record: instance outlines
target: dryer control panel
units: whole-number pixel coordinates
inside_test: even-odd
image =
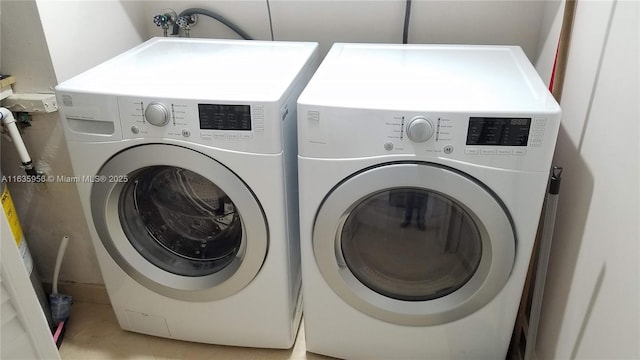
[[[466,145],[491,146],[527,146],[527,142],[530,134],[531,121],[531,117],[469,117]]]
[[[331,158],[356,158],[377,156],[410,155],[427,162],[434,158],[447,159],[503,168],[531,169],[552,154],[559,125],[559,113],[455,113],[386,111],[365,109],[355,109],[301,106],[301,117],[299,123],[299,151],[301,156]]]

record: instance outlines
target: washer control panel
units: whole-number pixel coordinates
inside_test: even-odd
[[[278,109],[277,104],[265,103],[237,103],[226,101],[210,101],[163,99],[145,99],[129,97],[119,97],[118,102],[123,138],[169,138],[233,149],[244,149],[265,146],[273,146],[274,139],[269,137],[280,136],[281,109]]]

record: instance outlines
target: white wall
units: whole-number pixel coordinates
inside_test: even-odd
[[[106,60],[140,43],[148,37],[142,19],[142,8],[140,2],[120,1],[64,1],[36,0],[37,5],[55,73],[58,82],[61,82]]]
[[[536,53],[546,1],[515,0],[503,1],[413,1],[409,42],[424,43],[488,44],[505,45],[520,45],[524,51],[532,62],[536,61]]]
[[[13,88],[19,92],[52,92],[57,83],[81,72],[143,41],[146,37],[142,17],[141,3],[113,1],[6,1],[2,0],[2,71],[16,76],[17,82]],[[60,280],[84,283],[103,283],[94,253],[91,247],[87,228],[74,184],[54,183],[43,185],[11,183],[10,188],[32,253],[38,269],[45,281],[51,282],[57,248],[62,235],[71,235],[71,240],[60,275]],[[61,125],[57,113],[33,116],[32,126],[23,131],[24,141],[29,149],[36,168],[52,175],[73,175]],[[2,164],[3,174],[17,175],[22,173],[13,145],[7,141],[2,141]]]
[[[53,87],[57,84],[53,73],[53,69],[35,1],[2,1],[2,11],[0,21],[2,51],[1,56],[2,69],[3,73],[16,76],[17,81],[12,88],[17,92],[53,92]]]
[[[536,60],[539,38],[546,1],[528,0],[494,1],[474,0],[470,1],[414,0],[410,20],[409,43],[451,43],[520,45],[532,61]],[[405,0],[269,0],[275,40],[313,41],[319,42],[322,57],[334,42],[367,42],[400,43],[402,39]],[[165,8],[170,8],[179,13],[189,7],[198,7],[215,11],[229,19],[256,39],[271,39],[269,24],[269,12],[265,0],[221,1],[174,1],[146,2],[146,23],[149,34],[162,37],[162,31],[151,23],[151,18]],[[209,18],[200,15],[198,23],[191,32],[192,37],[238,38],[236,34]]]
[[[639,142],[640,54],[639,4],[635,1],[578,1],[562,101],[563,121],[554,161],[565,168],[539,334],[537,352],[539,359],[640,359],[640,314],[639,223],[640,215]]]
[[[402,31],[404,11],[404,1],[356,1],[352,0],[338,1],[300,1],[270,0],[275,39],[282,40],[315,41],[320,43],[321,56],[324,56],[334,42],[379,42],[400,43],[402,39]]]
[[[544,1],[544,10],[540,30],[537,50],[534,64],[537,71],[547,86],[549,85],[552,75],[555,56],[557,50],[559,37],[562,24],[565,1]]]

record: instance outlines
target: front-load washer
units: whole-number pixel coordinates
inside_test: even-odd
[[[559,107],[519,47],[498,46],[334,44],[298,100],[300,215],[306,345],[309,351],[341,358],[384,359],[499,359],[505,357],[520,300],[540,215],[560,119]]]
[[[317,66],[317,43],[155,38],[55,87],[63,125],[76,183],[107,291],[118,321],[123,329],[152,335],[198,342],[257,347],[291,348],[300,322],[300,264],[297,214],[296,99]]]

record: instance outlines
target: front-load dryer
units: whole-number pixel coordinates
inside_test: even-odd
[[[296,99],[317,66],[317,43],[307,43],[159,38],[150,40],[55,87],[76,183],[107,291],[120,326],[126,330],[182,340],[240,346],[284,348],[292,347],[300,320],[300,264],[297,213]]]
[[[298,100],[300,215],[306,345],[309,351],[341,358],[382,359],[499,359],[505,357],[520,300],[540,215],[560,119],[560,109],[519,47],[493,46],[335,44]]]

